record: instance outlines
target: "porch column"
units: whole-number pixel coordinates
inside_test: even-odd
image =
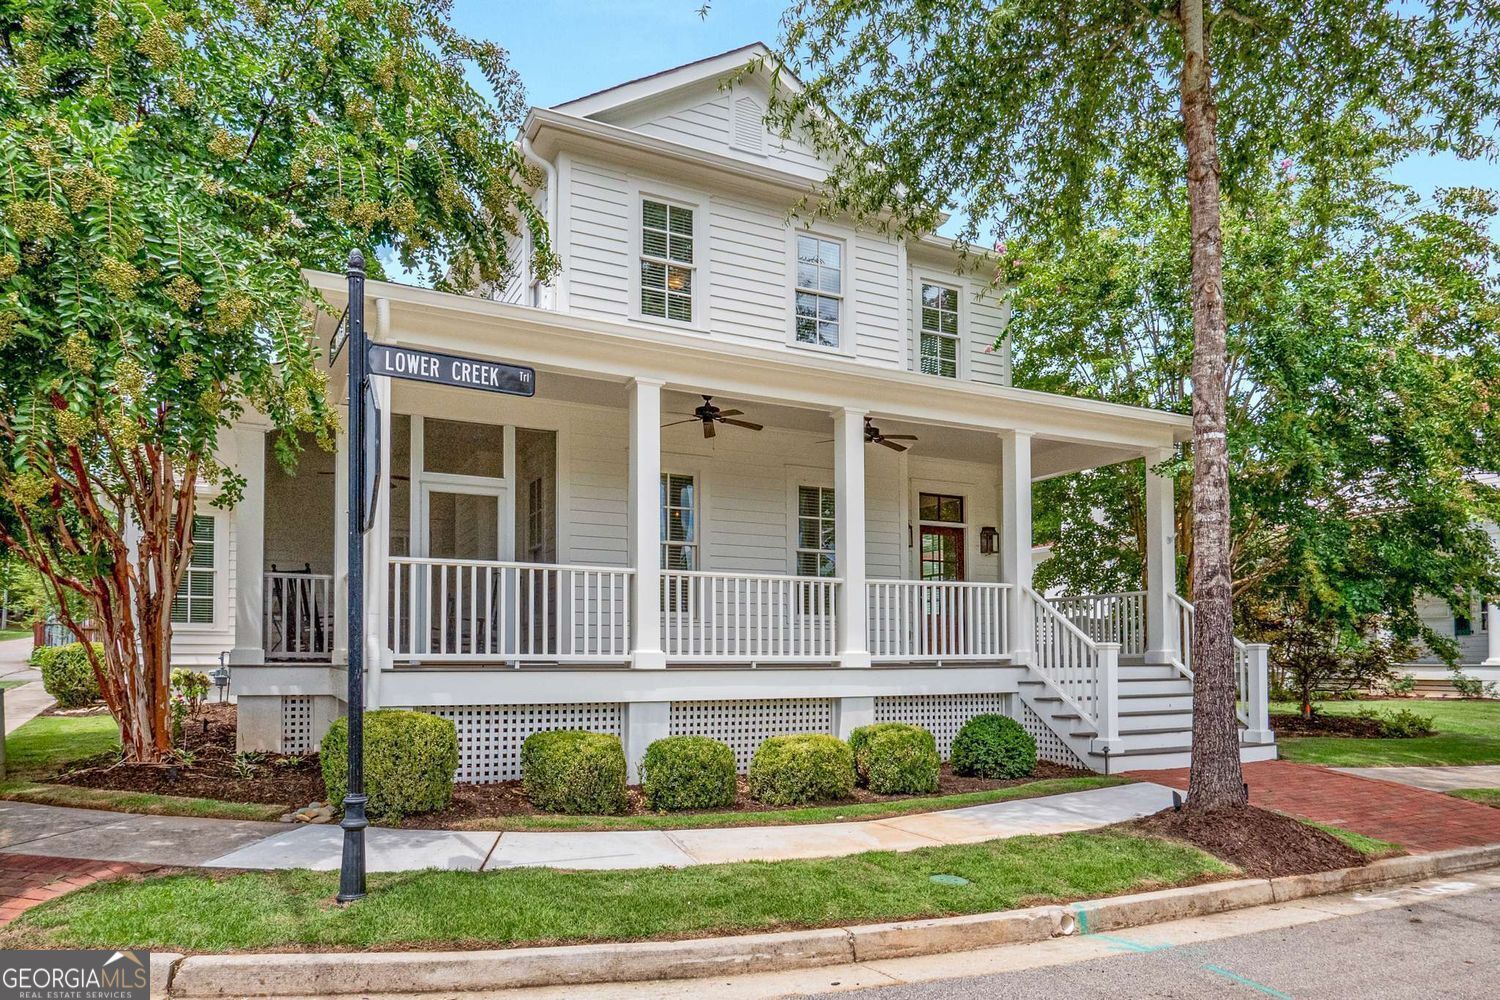
[[[1171,448],[1152,448],[1145,451],[1146,479],[1146,562],[1147,588],[1145,612],[1146,639],[1145,658],[1146,663],[1169,663],[1180,657],[1176,610],[1173,601],[1176,585],[1174,480],[1170,476],[1157,475],[1152,469],[1175,454]]]
[[[336,664],[348,664],[348,558],[347,519],[349,490],[348,473],[348,439],[346,430],[341,430],[336,434],[335,447],[334,480],[335,496],[333,526],[334,536],[333,596],[334,626],[332,660]],[[340,428],[347,428],[347,410],[341,413]]]
[[[1500,667],[1500,597],[1486,602],[1485,608],[1486,612],[1485,619],[1488,631],[1488,655],[1482,665],[1488,667]]]
[[[1031,588],[1033,573],[1032,536],[1032,471],[1031,452],[1032,434],[1028,431],[1004,431],[999,434],[1002,446],[1001,580],[1011,586],[1009,610],[1009,629],[1013,663],[1031,663],[1033,648],[1033,626],[1030,603],[1022,591]]]
[[[845,408],[834,412],[835,559],[836,573],[843,581],[838,590],[837,613],[837,637],[840,666],[863,668],[871,665],[866,626],[866,592],[865,469],[864,410]]]
[[[243,494],[235,507],[233,520],[236,557],[234,614],[234,644],[229,657],[230,664],[263,664],[265,659],[264,620],[265,520],[265,434],[260,427],[239,427],[232,432],[236,448],[235,468],[245,481]]]
[[[636,378],[631,382],[629,413],[630,442],[629,449],[628,543],[633,574],[631,579],[632,637],[632,667],[640,669],[658,669],[667,666],[661,640],[661,551],[660,504],[661,454],[660,433],[662,380]]]

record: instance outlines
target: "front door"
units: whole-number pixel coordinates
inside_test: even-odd
[[[965,577],[966,532],[963,513],[963,497],[924,493],[920,495],[919,556],[919,578],[924,581],[949,583],[962,581]],[[957,637],[963,628],[962,607],[955,587],[928,588],[924,596],[923,623],[926,650],[936,652],[954,649]]]

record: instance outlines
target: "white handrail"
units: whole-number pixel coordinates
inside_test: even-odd
[[[329,660],[333,648],[335,625],[333,618],[333,575],[274,571],[263,574],[263,640],[267,660]]]
[[[867,606],[867,636],[873,661],[948,660],[992,660],[1010,656],[1009,597],[1012,588],[1009,584],[951,581],[892,580],[870,580],[866,582]]]
[[[1120,644],[1123,655],[1143,655],[1146,649],[1146,591],[1076,595],[1052,599],[1048,601],[1096,642],[1115,642]]]
[[[842,581],[838,578],[768,574],[671,570],[663,572],[661,599],[663,648],[669,660],[708,662],[828,661],[837,657],[837,602]]]
[[[1251,691],[1251,664],[1248,647],[1239,638],[1231,635],[1236,692],[1236,714],[1240,721],[1248,726],[1252,720]],[[1181,669],[1186,677],[1193,679],[1192,650],[1196,613],[1195,606],[1175,593],[1171,595],[1178,612],[1179,636],[1179,648],[1181,652]]]
[[[396,659],[454,662],[625,662],[631,655],[630,568],[418,557],[390,558],[391,648]]]
[[[1105,702],[1105,678],[1102,674],[1100,649],[1097,643],[1060,611],[1029,587],[1023,587],[1022,593],[1032,605],[1035,654],[1034,667],[1044,680],[1079,713],[1082,718],[1102,733],[1117,729],[1117,723],[1101,719],[1100,710]]]

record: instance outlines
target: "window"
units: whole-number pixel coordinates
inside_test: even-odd
[[[195,515],[192,524],[192,549],[188,565],[173,601],[170,617],[173,624],[212,625],[215,619],[216,551],[216,519],[209,515]]]
[[[1455,637],[1466,637],[1473,635],[1473,629],[1471,619],[1466,616],[1456,616],[1454,622],[1454,631]]]
[[[919,495],[919,520],[926,521],[963,524],[964,520],[964,501],[962,496],[934,494],[924,492]]]
[[[836,575],[835,546],[835,518],[836,506],[834,489],[826,487],[798,486],[798,517],[796,563],[796,574],[804,576],[832,577]]]
[[[504,428],[497,424],[485,424],[428,417],[423,420],[423,464],[426,472],[500,479],[504,474]]]
[[[838,241],[800,233],[797,237],[795,308],[795,342],[837,349],[840,345],[842,294],[842,244]]]
[[[920,330],[920,371],[925,374],[954,378],[958,377],[958,343],[959,325],[958,304],[959,292],[954,288],[923,282],[921,286]]]
[[[667,570],[696,570],[697,543],[695,510],[696,496],[694,476],[668,473],[661,476],[661,519],[662,567]]]
[[[689,323],[693,322],[694,214],[692,209],[646,198],[642,202],[641,229],[641,273],[640,310],[642,315]]]

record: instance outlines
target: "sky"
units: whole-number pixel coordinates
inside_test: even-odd
[[[507,49],[534,106],[551,106],[623,82],[758,41],[776,44],[783,0],[716,0],[706,18],[697,14],[704,0],[532,0],[528,4],[491,0],[453,0],[453,23],[464,33],[496,41]],[[1500,187],[1500,164],[1461,161],[1451,156],[1414,158],[1398,167],[1394,178],[1428,195],[1437,187],[1465,185]]]

